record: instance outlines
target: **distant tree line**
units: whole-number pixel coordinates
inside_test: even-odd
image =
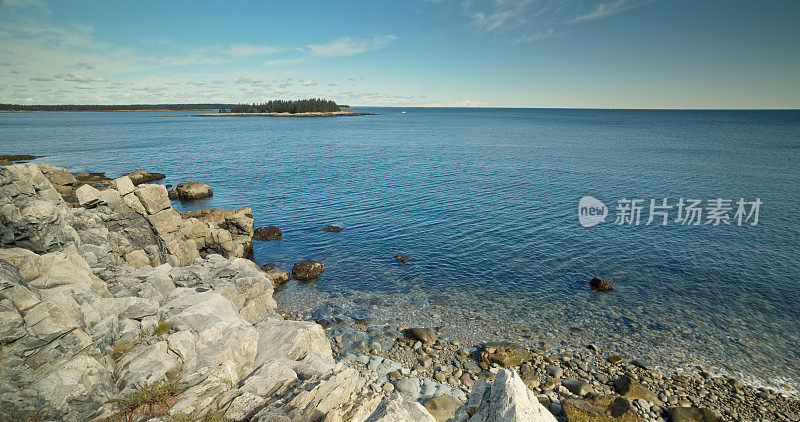
[[[349,106],[339,106],[334,101],[321,99],[304,99],[302,100],[274,100],[259,104],[224,104],[220,103],[208,104],[144,104],[122,105],[34,105],[0,104],[0,112],[23,111],[123,111],[158,110],[182,111],[195,110],[217,110],[221,113],[229,112],[238,113],[295,113],[318,112],[337,112],[344,108],[349,108]]]
[[[220,108],[220,112],[243,113],[289,113],[293,114],[298,113],[321,112],[336,112],[341,111],[341,107],[331,100],[317,99],[304,99],[300,100],[273,100],[259,104],[239,104]]]
[[[228,104],[145,104],[123,105],[28,105],[0,104],[0,111],[116,111],[120,110],[124,111],[143,110],[173,110],[177,111],[188,110],[217,110],[221,108],[233,106]]]

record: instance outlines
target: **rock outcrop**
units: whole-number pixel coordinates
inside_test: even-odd
[[[193,182],[188,182],[180,183],[175,187],[169,191],[169,198],[172,199],[184,201],[189,200],[193,200],[207,198],[213,196],[213,192],[210,186],[200,181],[195,181]]]
[[[463,391],[426,378],[395,378],[402,364],[377,356],[347,354],[335,359],[324,328],[315,322],[286,320],[277,313],[273,288],[288,279],[288,273],[273,269],[265,273],[246,257],[254,223],[249,208],[231,211],[209,210],[180,214],[171,207],[164,186],[134,183],[128,176],[112,180],[104,190],[87,184],[76,187],[66,170],[24,163],[0,167],[0,376],[0,420],[199,420],[210,418],[263,421],[432,421],[436,420],[473,421],[554,421],[514,372],[500,370],[492,386],[478,380],[466,405]],[[70,207],[51,180],[73,189],[76,207]],[[382,347],[390,347],[402,334],[389,330],[381,339]],[[323,271],[322,263],[310,262],[303,274],[316,276]]]
[[[490,385],[482,380],[478,380],[473,388],[466,404],[458,409],[453,419],[454,422],[484,422],[515,421],[542,422],[556,422],[555,417],[543,406],[539,402],[533,392],[526,387],[516,371],[510,370],[500,370],[495,377],[494,382]]]
[[[152,182],[163,179],[166,177],[164,174],[158,173],[151,173],[140,170],[137,170],[130,172],[123,175],[124,177],[128,177],[133,183],[135,185]]]

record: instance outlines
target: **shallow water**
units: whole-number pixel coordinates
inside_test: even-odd
[[[113,177],[135,168],[166,173],[165,184],[202,179],[215,189],[213,199],[181,205],[182,209],[252,207],[257,226],[275,224],[284,229],[283,241],[255,243],[255,260],[287,269],[300,258],[324,260],[327,271],[312,285],[290,284],[278,297],[298,307],[312,307],[339,293],[375,316],[466,327],[460,337],[517,336],[518,329],[530,329],[528,341],[596,343],[671,366],[701,364],[773,385],[800,385],[800,280],[795,275],[800,263],[800,111],[770,112],[487,109],[403,109],[360,109],[380,113],[376,116],[328,118],[194,118],[166,112],[0,114],[0,153],[25,153],[47,156],[39,160],[76,170],[103,171]],[[758,226],[720,226],[646,225],[650,199],[668,198],[673,206],[679,198],[763,200]],[[577,203],[585,194],[598,198],[611,208],[606,223],[586,229],[578,224]],[[621,198],[645,199],[641,226],[615,226],[614,209]],[[585,284],[594,275],[610,280],[617,289],[609,294],[593,294]],[[340,234],[320,231],[326,223],[344,227]],[[405,265],[392,261],[396,252],[412,259]]]

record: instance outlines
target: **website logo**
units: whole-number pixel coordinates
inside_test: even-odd
[[[585,196],[580,199],[578,207],[578,216],[581,226],[586,227],[592,227],[600,223],[604,222],[608,214],[608,209],[603,202],[591,196]]]

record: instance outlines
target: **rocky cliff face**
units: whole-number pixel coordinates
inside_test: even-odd
[[[437,420],[422,406],[386,389],[370,388],[379,379],[385,379],[392,362],[361,370],[335,360],[322,326],[312,322],[285,320],[276,313],[272,279],[247,258],[252,252],[253,219],[248,208],[231,211],[208,210],[181,215],[171,207],[164,186],[147,184],[136,186],[126,177],[115,179],[102,191],[90,185],[75,186],[75,178],[63,169],[32,164],[17,164],[0,168],[0,420],[104,420],[164,418],[195,420],[211,415],[230,420],[386,421]],[[458,413],[460,420],[522,420],[517,415],[545,415],[516,377],[508,375],[506,384],[484,388],[469,400],[479,403],[473,411],[465,405]],[[496,396],[517,406],[485,404]]]

